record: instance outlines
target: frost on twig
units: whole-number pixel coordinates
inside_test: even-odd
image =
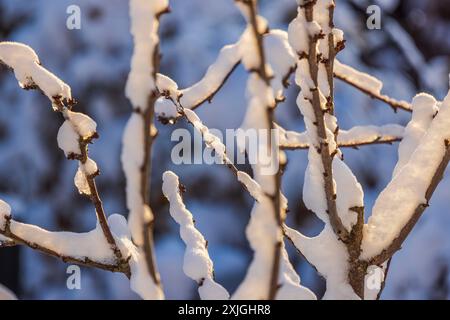
[[[123,136],[123,147],[121,159],[126,178],[126,196],[129,213],[128,220],[133,239],[146,257],[148,271],[153,279],[153,284],[147,284],[157,287],[155,299],[163,296],[154,255],[153,234],[154,217],[150,207],[150,181],[152,150],[153,141],[156,135],[156,129],[153,123],[154,119],[155,103],[160,93],[157,84],[169,86],[171,84],[165,77],[157,77],[160,57],[158,32],[160,15],[169,11],[169,0],[148,1],[144,0],[130,0],[131,33],[134,40],[134,50],[131,62],[131,67],[126,86],[126,95],[131,102],[133,108],[133,112],[125,128]]]
[[[219,284],[214,279],[214,274],[213,263],[209,256],[207,248],[207,242],[199,231],[195,227],[192,215],[186,208],[183,202],[180,192],[179,177],[170,171],[166,171],[163,175],[163,193],[169,202],[170,206],[170,213],[172,217],[180,226],[180,235],[186,245],[186,251],[184,257],[183,269],[186,275],[198,283],[199,287],[198,289],[201,300],[227,300],[229,296],[228,292]]]

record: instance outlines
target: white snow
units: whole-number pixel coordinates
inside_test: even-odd
[[[74,183],[77,189],[80,194],[90,195],[91,193],[90,189],[86,176],[81,167],[82,166],[79,166],[74,178]]]
[[[131,33],[134,39],[134,49],[131,64],[131,69],[126,86],[126,95],[131,102],[134,108],[144,110],[148,107],[147,102],[152,91],[156,89],[155,76],[155,67],[153,64],[155,54],[157,54],[157,48],[159,44],[158,29],[159,26],[158,15],[163,12],[168,8],[168,0],[157,0],[153,1],[139,0],[130,0]]]
[[[224,163],[230,162],[226,155],[226,148],[220,139],[220,138],[211,133],[209,129],[204,125],[194,111],[185,108],[184,113],[187,119],[194,127],[197,130],[201,133],[207,147],[214,149],[217,157],[222,160],[223,164]]]
[[[115,262],[115,257],[109,245],[106,240],[101,228],[98,224],[94,230],[84,233],[62,232],[51,232],[43,229],[37,226],[32,225],[10,220],[10,231],[18,237],[25,240],[30,243],[38,245],[49,249],[60,255],[73,257],[81,260],[88,258],[93,261],[113,265]],[[5,230],[0,225],[0,230]]]
[[[247,22],[247,26],[241,37],[239,49],[241,57],[241,61],[244,66],[247,70],[251,70],[258,69],[261,63],[260,59],[260,55],[258,54],[257,41],[255,34],[254,28],[251,23],[249,4],[245,4],[241,2],[237,1],[235,3],[243,15]],[[266,19],[261,16],[256,15],[256,28],[258,33],[262,35],[268,30],[268,23]]]
[[[169,97],[176,101],[178,98],[180,94],[177,83],[173,80],[167,76],[159,73],[156,76],[156,81],[159,92],[165,96]]]
[[[335,60],[334,67],[334,73],[340,77],[344,78],[351,83],[355,83],[360,87],[369,92],[372,92],[379,95],[383,87],[383,83],[376,78],[366,73],[357,70],[349,66],[339,62],[338,60]]]
[[[299,8],[297,17],[290,23],[288,29],[288,33],[295,36],[289,37],[289,42],[294,50],[299,54],[308,53],[309,49],[309,36],[307,27],[307,22],[303,10]]]
[[[89,176],[92,175],[94,175],[98,173],[98,169],[97,165],[95,161],[89,158],[88,157],[84,164],[80,162],[79,164],[85,174]]]
[[[275,29],[271,31],[263,37],[265,53],[267,58],[267,61],[273,72],[273,77],[271,80],[271,85],[275,93],[275,97],[279,100],[283,99],[283,92],[284,86],[283,81],[296,64],[296,56],[290,45],[289,45],[287,32]]]
[[[76,112],[71,111],[66,109],[64,111],[64,115],[67,120],[69,120],[73,128],[82,139],[87,139],[92,137],[96,133],[96,129],[97,125],[95,121],[88,116],[82,113]]]
[[[63,150],[66,157],[73,155],[81,155],[81,151],[79,143],[79,137],[69,120],[65,120],[58,131],[57,138],[58,147]]]
[[[311,264],[315,266],[317,270],[326,280],[326,291],[323,300],[332,299],[353,299],[360,300],[348,283],[348,254],[345,246],[342,242],[338,240],[334,232],[328,223],[318,236],[310,238],[303,235],[295,230],[287,227],[285,228],[287,236],[291,239],[294,244]]]
[[[37,85],[52,102],[54,97],[59,96],[64,99],[71,99],[71,91],[70,87],[50,72],[41,66],[37,55],[33,49],[24,44],[13,42],[0,42],[0,61],[13,69],[16,78],[22,88]]]
[[[59,129],[57,136],[57,140],[59,148],[63,150],[67,158],[72,154],[77,155],[81,155],[80,144],[80,140],[83,139],[84,140],[92,138],[96,132],[96,122],[86,115],[77,112],[73,112],[69,110],[65,109],[63,112],[66,119]]]
[[[450,93],[442,103],[438,114],[431,122],[428,129],[420,139],[414,151],[410,156],[408,160],[396,174],[391,181],[378,197],[373,208],[372,213],[364,230],[364,236],[362,244],[362,258],[369,259],[382,252],[399,234],[401,230],[411,218],[418,205],[426,203],[425,193],[445,153],[445,140],[450,138]],[[423,115],[417,117],[423,120],[426,124],[427,113],[418,113]],[[428,103],[422,104],[415,102],[419,111]],[[429,98],[425,99],[430,102]]]
[[[306,129],[306,134],[289,134],[285,130],[282,135],[285,141],[291,138],[295,144],[309,142],[308,161],[303,189],[303,199],[307,208],[313,211],[325,224],[324,228],[320,234],[313,238],[306,237],[292,229],[287,228],[286,232],[298,249],[317,270],[325,277],[327,289],[323,299],[359,299],[348,282],[348,272],[349,268],[347,248],[336,236],[329,220],[329,213],[325,191],[324,169],[321,155],[318,151],[326,141],[330,154],[337,150],[337,155],[333,157],[332,164],[334,191],[337,197],[336,201],[337,213],[348,232],[356,222],[357,214],[350,208],[363,206],[363,193],[362,188],[349,168],[340,158],[335,139],[334,133],[337,127],[337,119],[329,113],[324,113],[323,119],[317,119],[311,102],[313,98],[313,88],[317,90],[321,110],[326,110],[326,96],[330,94],[330,89],[325,68],[322,62],[318,64],[317,84],[311,76],[309,63],[303,53],[309,53],[309,39],[307,35],[318,34],[322,29],[327,33],[331,32],[328,25],[328,11],[329,1],[324,0],[319,2],[314,8],[316,21],[306,22],[303,9],[299,8],[297,18],[290,24],[288,38],[290,43],[299,54],[297,65],[295,80],[301,91],[297,99],[298,106],[304,117]],[[325,125],[325,138],[319,138],[317,127],[315,123],[322,120]],[[319,55],[328,56],[328,46],[324,44],[317,46]],[[359,132],[357,128],[349,136]],[[354,72],[349,75],[354,77]],[[346,69],[346,73],[351,73]]]
[[[128,221],[133,238],[136,244],[143,244],[143,236],[142,227],[144,216],[144,202],[141,195],[140,179],[141,175],[140,169],[144,160],[144,125],[142,117],[138,113],[133,113],[128,121],[123,134],[123,146],[121,156],[121,160],[126,179],[126,200],[129,211]]]
[[[84,164],[80,161],[79,160],[79,164],[78,169],[74,178],[74,183],[77,188],[79,193],[82,194],[89,195],[92,193],[91,192],[87,179],[90,176],[92,176],[98,173],[98,168],[96,164],[92,159],[88,158]]]
[[[216,92],[225,80],[228,75],[239,62],[241,58],[239,50],[239,43],[228,45],[222,48],[215,62],[209,66],[203,78],[191,87],[181,90],[182,95],[180,99],[181,105],[185,108],[190,109],[199,104],[199,102],[203,101],[213,93]]]
[[[333,176],[335,180],[336,192],[337,197],[336,199],[336,203],[338,214],[344,226],[350,232],[352,227],[356,224],[357,218],[357,213],[349,209],[351,208],[358,207],[363,207],[364,205],[363,199],[364,193],[361,186],[350,169],[339,157],[335,157],[332,164]]]
[[[432,96],[424,93],[421,93],[413,98],[412,105],[413,111],[411,120],[405,129],[403,141],[400,143],[398,152],[399,156],[398,161],[393,173],[393,177],[401,170],[408,161],[421,139],[428,129],[432,121],[434,116],[438,111],[436,99]]]
[[[181,197],[179,187],[179,180],[177,175],[170,171],[166,171],[163,175],[163,184],[162,188],[164,196],[168,199],[170,206],[169,210],[172,217],[180,226],[180,235],[183,241],[186,245],[183,268],[184,273],[199,284],[199,292],[201,299],[207,300],[216,299],[224,300],[229,298],[228,292],[221,286],[214,281],[213,276],[213,263],[209,256],[207,249],[207,243],[203,236],[195,227],[192,214],[186,208]]]
[[[155,104],[155,114],[159,117],[163,118],[164,119],[175,119],[179,117],[179,113],[177,107],[175,103],[169,99],[164,98],[166,97],[161,97],[159,98],[158,98]]]
[[[404,127],[396,124],[387,124],[389,125],[377,126],[370,125],[368,126],[356,126],[348,130],[339,130],[338,139],[339,145],[352,145],[356,143],[363,143],[377,141],[377,140],[382,141],[401,138],[404,136]]]
[[[155,284],[148,271],[145,259],[145,255],[140,248],[137,247],[133,244],[130,231],[127,225],[126,219],[121,214],[113,214],[108,219],[108,223],[119,247],[122,253],[126,257],[130,257],[129,262],[131,274],[130,283],[130,288],[144,299],[149,300],[160,300],[164,298],[164,295],[160,287]]]

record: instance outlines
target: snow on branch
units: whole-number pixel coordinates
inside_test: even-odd
[[[158,84],[158,88],[163,94],[166,99],[161,98],[156,101],[155,111],[160,121],[164,123],[173,122],[182,115],[177,112],[177,107],[181,107],[185,109],[195,109],[207,101],[211,102],[216,93],[220,90],[239,63],[245,54],[245,42],[252,30],[247,28],[240,38],[236,43],[223,47],[220,51],[219,55],[214,63],[208,67],[207,72],[201,80],[190,87],[180,90],[174,81],[165,76],[161,76],[165,81]],[[275,93],[277,103],[285,100],[282,92],[284,87],[288,85],[287,79],[295,69],[295,59],[294,54],[287,40],[287,32],[275,29],[263,34],[265,45],[264,49],[268,62],[274,70],[273,71],[272,85]]]
[[[416,97],[413,102],[413,117],[405,131],[405,139],[401,144],[399,151],[400,161],[392,180],[377,198],[367,225],[364,228],[364,236],[362,244],[362,258],[369,261],[373,264],[379,264],[385,262],[398,250],[424,211],[428,207],[433,193],[441,179],[450,159],[450,92],[443,102],[436,116],[434,116],[436,101],[432,97],[422,94]]]
[[[86,233],[58,232],[50,232],[36,226],[18,222],[12,219],[10,206],[5,202],[0,199],[0,234],[13,241],[17,244],[21,244],[29,247],[33,249],[60,259],[65,262],[89,266],[115,272],[121,272],[129,275],[129,267],[125,264],[118,264],[115,256],[104,236],[99,224],[94,231]]]
[[[371,97],[381,101],[387,104],[392,107],[395,112],[398,109],[400,109],[411,112],[412,108],[408,102],[404,101],[399,101],[381,93],[383,87],[383,83],[378,79],[366,73],[357,70],[336,60],[335,62],[334,75],[337,78],[347,83]]]
[[[129,225],[134,241],[146,257],[147,268],[153,280],[153,285],[159,288],[156,298],[161,298],[163,294],[161,288],[159,275],[154,255],[153,234],[153,228],[154,218],[149,203],[152,148],[153,141],[156,136],[156,129],[153,123],[154,121],[155,104],[160,94],[157,84],[168,87],[172,85],[168,78],[158,75],[160,60],[158,31],[159,27],[159,19],[161,15],[169,11],[169,0],[163,0],[148,1],[144,0],[130,0],[131,33],[134,41],[134,49],[131,63],[131,67],[126,86],[125,92],[133,107],[133,112],[125,128],[123,135],[123,146],[121,159],[126,178],[126,200],[129,213]]]
[[[186,275],[198,283],[199,287],[198,289],[201,300],[225,300],[229,299],[229,294],[221,285],[215,282],[214,275],[213,263],[209,256],[207,248],[207,242],[199,231],[195,227],[192,214],[185,207],[180,191],[179,179],[177,175],[170,171],[166,171],[163,175],[163,193],[169,202],[170,206],[170,213],[172,217],[180,226],[180,235],[186,245],[186,251],[184,257],[184,262],[183,269]]]
[[[321,234],[309,242],[311,246],[304,254],[309,261],[320,264],[314,266],[327,278],[327,291],[324,298],[363,298],[363,275],[357,272],[363,221],[364,209],[362,188],[351,171],[339,157],[340,153],[337,143],[339,135],[337,121],[334,115],[333,89],[333,78],[330,74],[334,63],[326,60],[334,58],[335,53],[342,49],[343,38],[341,32],[333,27],[334,1],[330,0],[306,1],[299,1],[298,15],[289,26],[289,40],[298,56],[296,75],[296,82],[301,89],[297,102],[305,121],[309,145],[308,162],[303,192],[305,204],[326,224]],[[318,259],[308,255],[320,251],[319,244],[323,241],[329,243],[328,247],[336,249],[340,254],[332,255],[327,259]],[[336,264],[341,265],[340,272],[336,273],[332,266]],[[328,39],[327,43],[321,39]]]
[[[241,39],[242,64],[250,72],[247,85],[248,107],[244,121],[241,128],[245,130],[266,130],[266,138],[261,141],[259,146],[264,154],[269,155],[270,165],[278,165],[277,171],[267,174],[260,158],[252,167],[255,180],[262,188],[262,195],[254,205],[249,223],[246,230],[247,237],[254,252],[254,256],[245,278],[233,296],[234,299],[273,299],[285,295],[289,287],[289,273],[295,274],[285,252],[282,236],[282,227],[286,212],[280,190],[281,180],[280,165],[283,161],[278,151],[278,145],[273,145],[271,133],[274,128],[274,109],[279,101],[283,100],[282,89],[285,84],[286,75],[290,73],[295,63],[295,56],[293,51],[289,48],[286,35],[280,32],[276,32],[278,45],[271,43],[270,39],[263,36],[267,31],[267,23],[263,17],[257,15],[257,1],[235,1],[247,21],[247,27]],[[298,274],[295,285],[295,295],[313,298],[309,290],[299,285]],[[273,51],[268,48],[278,48]],[[245,151],[245,145],[240,148]]]
[[[79,170],[82,173],[77,173],[75,183],[80,192],[88,195],[96,210],[97,220],[100,225],[104,236],[119,263],[124,263],[124,259],[120,251],[117,247],[116,243],[107,223],[106,216],[95,183],[95,176],[99,173],[96,165],[88,156],[88,145],[93,139],[98,137],[96,130],[96,123],[90,118],[83,114],[71,111],[75,101],[71,96],[71,92],[70,87],[46,69],[42,67],[36,54],[33,49],[23,44],[11,42],[0,42],[0,60],[13,70],[20,86],[25,89],[37,89],[42,91],[50,100],[55,111],[62,114],[65,120],[58,133],[58,145],[69,159],[75,159],[79,161]]]
[[[396,124],[387,124],[389,125],[377,126],[356,126],[348,130],[344,130],[340,129],[337,138],[338,147],[343,147],[358,148],[362,146],[377,144],[391,144],[394,142],[401,141],[404,133],[404,127]],[[280,134],[279,138],[280,148],[286,150],[309,149],[308,132],[303,132],[289,131],[277,125]]]
[[[42,66],[37,55],[32,48],[24,44],[13,42],[0,42],[0,63],[1,63],[12,69],[19,84],[24,89],[39,89],[46,95],[53,104],[56,109],[57,107],[57,102],[63,100],[71,101],[72,100],[70,87]]]

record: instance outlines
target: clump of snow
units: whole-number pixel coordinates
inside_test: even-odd
[[[85,174],[80,166],[79,167],[74,178],[74,183],[77,189],[80,194],[90,195],[91,193],[91,191]]]
[[[147,102],[152,91],[156,90],[155,75],[154,57],[158,54],[157,49],[159,44],[158,29],[159,25],[158,16],[168,9],[168,0],[157,0],[153,1],[139,0],[130,0],[131,31],[134,39],[134,50],[131,63],[131,69],[126,86],[126,95],[130,100],[134,108],[144,110],[148,107]]]
[[[228,45],[222,48],[215,62],[209,66],[203,78],[198,82],[192,86],[181,91],[182,95],[180,98],[180,102],[183,107],[189,109],[193,108],[217,91],[230,73],[239,62],[241,58],[239,50],[239,42],[236,44]]]
[[[201,133],[207,147],[212,148],[215,152],[217,157],[222,160],[223,163],[228,162],[228,159],[226,155],[226,148],[220,139],[220,138],[210,132],[210,131],[201,121],[194,111],[185,108],[184,113],[187,119],[194,127],[197,130]]]
[[[37,226],[26,224],[11,220],[9,226],[10,231],[19,238],[24,239],[28,242],[38,246],[46,248],[62,256],[67,256],[83,260],[87,258],[93,261],[114,265],[116,258],[109,244],[106,240],[99,223],[94,230],[86,233],[60,232],[51,232],[43,229]]]
[[[263,41],[268,63],[273,71],[273,77],[271,81],[271,85],[275,93],[275,97],[279,100],[283,100],[283,91],[285,84],[284,82],[286,77],[296,64],[296,56],[288,41],[288,36],[286,32],[281,30],[271,30],[268,34],[264,36]]]
[[[128,217],[130,229],[135,243],[139,244],[143,243],[143,234],[142,229],[144,209],[144,202],[141,195],[140,183],[141,175],[140,169],[144,160],[144,125],[142,117],[138,113],[133,113],[128,121],[123,133],[123,146],[121,155],[121,159],[126,178],[126,200],[129,211],[129,217]]]
[[[80,138],[75,130],[69,120],[66,120],[61,126],[58,131],[57,139],[58,143],[58,147],[63,150],[66,157],[70,157],[72,155],[81,155],[81,152],[79,140]]]
[[[180,193],[179,179],[172,171],[166,171],[163,175],[163,193],[170,203],[170,213],[172,217],[180,226],[180,235],[186,245],[183,268],[184,273],[199,284],[199,293],[201,298],[209,300],[214,299],[220,299],[222,300],[230,298],[228,292],[221,286],[214,281],[213,276],[213,263],[210,258],[207,249],[207,243],[203,236],[195,227],[192,214],[186,208],[182,200]]]
[[[392,180],[377,198],[367,225],[365,224],[361,258],[369,259],[380,253],[397,238],[400,232],[413,215],[417,207],[422,204],[427,205],[426,192],[446,152],[446,140],[450,140],[450,93],[442,103],[437,116],[432,120],[427,129],[418,142],[408,139],[411,144],[417,145],[408,160],[396,174]],[[417,123],[418,119],[425,124],[429,121],[430,112],[420,112],[425,105],[433,106],[429,104],[432,100],[428,97],[421,96],[416,103],[418,110],[418,117],[411,121]]]
[[[157,87],[160,93],[167,97],[169,97],[176,101],[178,98],[180,94],[178,90],[178,86],[176,82],[167,76],[159,73],[156,76],[156,81]]]
[[[50,72],[41,66],[37,55],[33,49],[28,46],[21,43],[11,42],[0,42],[0,61],[14,70],[15,76],[21,87],[25,88],[37,85],[52,102],[56,96],[58,96],[64,99],[71,99],[71,91],[70,87]]]
[[[88,158],[84,164],[80,161],[79,164],[74,180],[74,183],[78,190],[80,194],[90,195],[91,194],[91,190],[89,184],[87,180],[88,177],[98,174],[98,170],[97,165],[92,159]]]
[[[360,87],[369,92],[374,92],[372,93],[380,94],[383,87],[383,83],[378,79],[366,73],[357,70],[349,66],[339,62],[338,60],[335,60],[334,67],[334,73],[347,80],[352,83],[356,84]]]
[[[350,208],[359,208],[364,206],[363,199],[364,195],[362,187],[350,169],[340,158],[336,157],[332,162],[332,166],[336,187],[336,203],[338,214],[344,226],[350,232],[352,228],[357,222],[357,213]]]
[[[70,157],[72,155],[81,155],[81,151],[79,143],[79,136],[73,127],[69,120],[65,120],[58,131],[57,138],[58,147],[63,150],[66,157]]]
[[[294,50],[299,54],[306,53],[309,51],[309,36],[308,32],[307,23],[303,10],[299,8],[297,17],[290,23],[288,29],[288,33],[295,36],[289,37],[289,42]]]
[[[131,239],[131,234],[129,228],[128,228],[126,219],[121,215],[117,214],[113,214],[108,219],[108,223],[119,247],[122,253],[125,257],[129,257],[129,262],[131,274],[130,283],[130,288],[144,299],[149,300],[160,300],[164,298],[164,294],[159,286],[157,286],[147,270],[147,267],[145,259],[145,255],[140,248],[136,247]]]
[[[358,143],[370,142],[375,141],[378,139],[382,140],[386,139],[401,138],[404,136],[404,127],[396,124],[387,124],[389,125],[377,126],[370,125],[368,126],[356,126],[348,130],[339,130],[338,139],[338,143],[344,145],[350,145]]]
[[[285,230],[287,235],[292,241],[297,249],[298,248],[310,263],[316,267],[318,272],[326,279],[326,291],[323,300],[332,299],[360,299],[354,292],[348,282],[348,271],[349,271],[347,250],[344,244],[338,240],[330,225],[326,224],[324,228],[318,236],[311,238],[305,236],[293,229],[287,227]]]
[[[178,118],[179,114],[177,107],[174,102],[169,99],[166,99],[165,97],[162,97],[158,98],[155,104],[155,114],[159,117],[165,119],[174,119]]]
[[[82,113],[70,111],[65,109],[64,114],[67,120],[69,120],[73,128],[82,139],[88,139],[92,137],[96,134],[96,129],[97,125],[95,121],[88,116]]]
[[[434,116],[438,111],[436,99],[432,96],[424,93],[420,93],[413,98],[412,105],[413,111],[411,120],[405,129],[403,141],[400,143],[398,152],[399,156],[398,161],[393,173],[393,177],[401,170],[408,161],[421,139],[428,129],[432,121]]]
[[[59,148],[63,150],[67,158],[73,155],[81,155],[80,144],[81,140],[86,140],[92,138],[96,133],[96,122],[86,115],[77,112],[73,112],[69,110],[65,109],[63,112],[66,118],[66,119],[59,129],[57,136],[57,140]]]

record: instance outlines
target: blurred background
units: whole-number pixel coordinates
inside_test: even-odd
[[[89,150],[102,171],[97,183],[108,214],[119,213],[126,215],[123,172],[120,164],[121,134],[132,109],[124,94],[132,50],[132,39],[129,31],[128,0],[0,0],[0,40],[20,41],[34,48],[45,66],[70,85],[74,96],[79,102],[77,108],[97,120],[100,137]],[[448,90],[450,55],[450,0],[353,0],[337,0],[335,23],[346,35],[346,49],[337,56],[342,62],[371,73],[383,80],[385,93],[395,98],[410,101],[417,91],[425,91],[442,100]],[[11,71],[0,68],[0,197],[10,203],[17,219],[53,230],[88,231],[95,226],[94,210],[89,201],[77,194],[73,181],[77,163],[65,159],[56,142],[56,133],[63,120],[52,111],[46,98],[38,93],[21,91]],[[159,133],[153,154],[151,199],[156,218],[156,255],[167,299],[197,299],[196,284],[182,273],[184,246],[179,237],[177,225],[170,219],[167,204],[161,193],[161,173],[169,169],[176,172],[187,189],[184,197],[209,245],[217,280],[230,290],[234,290],[243,278],[252,254],[245,237],[245,229],[253,203],[226,168],[215,165],[172,165],[170,158],[170,134],[174,128],[191,128],[182,121],[172,126],[157,125]],[[244,21],[232,0],[171,0],[172,13],[163,17],[161,22],[162,72],[174,78],[181,87],[189,86],[201,78],[209,64],[214,61],[221,47],[236,41],[245,27]],[[450,180],[447,175],[433,197],[430,207],[392,262],[382,299],[449,299],[450,233]],[[124,276],[82,267],[82,290],[67,290],[66,264],[23,247],[0,249],[0,282],[25,299],[135,299]],[[376,196],[389,181],[397,158],[397,144],[364,147],[359,150],[343,150],[345,158],[365,189],[366,211],[369,215]],[[345,129],[358,125],[397,123],[405,125],[411,115],[400,110],[396,114],[387,106],[371,99],[336,80],[336,109],[341,128]],[[245,111],[245,83],[247,75],[242,66],[238,68],[212,102],[199,108],[197,112],[209,127],[222,130],[239,127]],[[283,181],[283,189],[289,200],[289,223],[311,237],[321,230],[322,224],[304,206],[301,198],[304,172],[306,168],[306,151],[289,151],[287,168]],[[296,2],[292,0],[260,0],[261,14],[267,18],[271,28],[285,29],[296,13]],[[277,120],[287,129],[303,130],[303,120],[294,102],[299,91],[292,85],[287,92],[287,100],[277,108]],[[300,274],[303,283],[320,296],[324,290],[324,280],[289,246],[291,260]],[[66,29],[67,7],[73,3],[81,8],[81,30]],[[366,8],[375,3],[382,9],[380,30],[368,30]]]

